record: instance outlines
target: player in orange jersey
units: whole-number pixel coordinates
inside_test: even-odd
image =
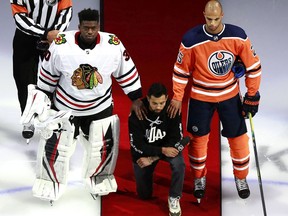
[[[189,145],[189,156],[190,164],[194,178],[194,196],[199,199],[204,196],[206,185],[206,168],[207,146],[210,130],[210,124],[213,114],[217,109],[223,128],[222,135],[228,139],[233,166],[233,170],[235,178],[236,186],[239,196],[244,199],[250,196],[250,191],[246,179],[249,168],[249,149],[247,131],[245,120],[249,112],[253,116],[257,113],[260,97],[259,90],[261,75],[261,67],[260,60],[244,30],[238,26],[222,23],[223,13],[222,7],[219,1],[208,1],[203,12],[207,24],[197,26],[191,29],[183,36],[176,62],[174,66],[173,81],[173,89],[174,95],[168,110],[171,117],[181,112],[182,102],[185,88],[189,80],[193,83],[190,92],[190,98],[188,107],[187,130],[191,135],[191,145]],[[245,75],[245,83],[247,90],[243,102],[240,94],[239,79]]]

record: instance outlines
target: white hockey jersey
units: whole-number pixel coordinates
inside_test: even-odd
[[[60,110],[72,110],[72,114],[76,116],[84,116],[96,114],[109,107],[112,102],[112,76],[114,77],[123,90],[126,95],[141,88],[140,78],[137,70],[131,58],[120,40],[113,34],[102,32],[98,33],[96,45],[93,49],[82,50],[78,45],[77,39],[80,33],[79,31],[68,31],[58,35],[51,45],[47,54],[46,54],[40,69],[38,79],[38,87],[46,91],[53,93],[53,101],[56,107]]]

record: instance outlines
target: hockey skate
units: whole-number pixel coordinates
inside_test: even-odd
[[[99,196],[103,196],[108,194],[112,192],[116,192],[117,190],[117,184],[114,175],[110,174],[112,175],[100,176],[94,176],[89,179],[85,179],[86,187],[90,192],[90,193],[94,200],[95,199]]]
[[[199,203],[201,202],[201,198],[203,198],[205,193],[206,187],[206,178],[205,176],[201,178],[195,178],[194,181],[194,190],[193,194],[196,199],[197,197],[197,202]]]
[[[24,139],[25,137],[27,144],[29,144],[30,138],[31,138],[33,137],[35,128],[34,127],[31,123],[30,125],[24,125],[23,128],[22,135]]]
[[[235,178],[235,182],[239,197],[243,199],[245,199],[249,197],[250,195],[250,190],[248,184],[246,180],[246,178],[242,179],[240,179],[236,177]]]

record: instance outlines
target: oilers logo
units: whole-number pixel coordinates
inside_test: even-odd
[[[217,51],[213,53],[210,56],[208,60],[208,67],[211,72],[217,76],[223,76],[227,74],[231,69],[234,61],[234,56],[231,52],[225,51],[221,50],[223,51]]]

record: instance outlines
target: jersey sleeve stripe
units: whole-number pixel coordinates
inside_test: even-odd
[[[251,78],[255,78],[261,76],[262,72],[261,70],[260,72],[259,72],[256,74],[248,74],[247,77]]]
[[[133,76],[131,76],[124,80],[120,81],[117,82],[120,84],[122,84],[129,81],[134,78],[134,77],[138,75],[137,69],[132,75]]]
[[[61,11],[60,15],[56,24],[55,25],[55,29],[59,30],[60,31],[65,31],[69,25],[70,22],[72,18],[72,7],[65,9]]]
[[[247,71],[250,71],[256,68],[257,67],[258,67],[259,70],[261,68],[260,61],[258,61],[252,65],[251,66],[246,68]],[[256,70],[257,70],[258,69],[256,69]]]
[[[40,37],[44,34],[45,30],[40,25],[34,24],[34,22],[30,19],[23,15],[24,14],[17,13],[14,17],[16,24],[17,28],[26,33],[30,35],[34,35]]]
[[[190,73],[185,71],[181,69],[175,65],[174,68],[174,70],[178,75],[179,73],[183,75],[183,76],[190,77]]]
[[[183,84],[187,84],[188,82],[188,80],[185,80],[179,79],[174,76],[173,76],[172,80],[178,83]]]

